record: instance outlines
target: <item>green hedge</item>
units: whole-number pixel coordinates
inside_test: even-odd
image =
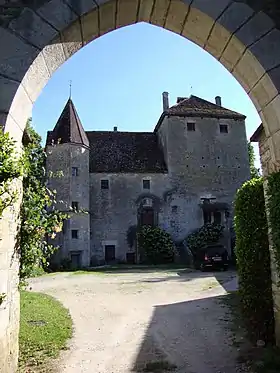
[[[274,173],[270,175],[267,179],[268,183],[267,193],[268,199],[269,218],[269,222],[271,233],[272,241],[272,245],[275,255],[278,274],[280,275],[280,173]]]
[[[241,299],[242,310],[246,324],[250,337],[254,340],[262,339],[267,342],[272,342],[274,338],[274,326],[273,307],[271,283],[270,262],[267,220],[265,210],[263,183],[263,178],[256,178],[245,183],[238,192],[235,201],[235,216],[236,246],[236,252],[239,280],[239,288]]]

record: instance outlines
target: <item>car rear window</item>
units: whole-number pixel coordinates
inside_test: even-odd
[[[218,253],[218,254],[222,254],[225,250],[226,249],[222,246],[217,246],[213,247],[207,248],[207,250],[206,250],[209,255],[214,255]]]

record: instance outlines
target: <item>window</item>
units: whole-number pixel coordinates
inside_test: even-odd
[[[221,212],[217,211],[218,212],[214,212],[214,223],[217,224],[221,224],[222,216],[221,217]]]
[[[101,182],[101,189],[109,189],[109,180],[105,179],[102,179]]]
[[[71,230],[71,235],[72,239],[78,239],[78,230]]]
[[[211,222],[211,212],[207,211],[204,211],[203,215],[204,219],[204,224],[212,223]]]
[[[173,205],[172,208],[172,212],[175,213],[178,211],[178,206],[177,205]]]
[[[72,167],[72,176],[74,177],[78,176],[78,167]]]
[[[190,131],[195,131],[195,123],[191,122],[188,122],[187,125],[187,130]]]
[[[143,180],[143,189],[150,189],[150,180]]]
[[[222,124],[220,124],[220,133],[228,133],[228,125]]]
[[[79,205],[78,207],[78,202],[74,201],[72,201],[72,208],[74,211],[78,211]]]

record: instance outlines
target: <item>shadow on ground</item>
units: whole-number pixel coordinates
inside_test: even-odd
[[[202,299],[171,304],[156,306],[136,357],[132,371],[135,372],[147,372],[160,373],[170,371],[185,373],[231,373],[236,372],[236,366],[237,352],[231,342],[230,322],[231,318],[225,299],[228,295],[213,297]]]

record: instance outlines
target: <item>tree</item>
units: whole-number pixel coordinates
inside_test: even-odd
[[[248,148],[249,160],[250,172],[251,178],[257,178],[261,176],[260,174],[260,170],[255,167],[255,161],[256,159],[254,150],[253,146],[249,141],[248,144]]]
[[[36,266],[46,265],[48,259],[56,248],[48,244],[48,237],[54,238],[58,232],[62,231],[63,220],[67,218],[67,215],[60,212],[55,209],[55,192],[47,188],[46,183],[46,173],[45,169],[46,155],[41,144],[41,138],[32,127],[31,122],[29,118],[26,128],[28,143],[24,148],[24,154],[23,154],[25,173],[23,179],[23,200],[21,208],[21,225],[19,233],[20,257],[20,275],[21,279],[29,277]]]

